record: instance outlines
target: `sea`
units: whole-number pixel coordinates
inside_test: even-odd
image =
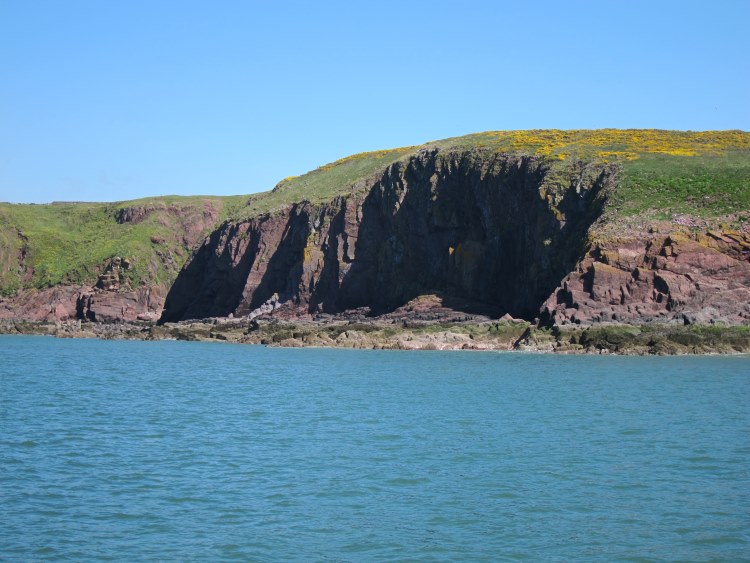
[[[735,561],[750,560],[750,357],[649,357],[571,356],[498,352],[421,352],[321,349],[283,349],[222,343],[74,340],[27,336],[0,336],[0,561]]]

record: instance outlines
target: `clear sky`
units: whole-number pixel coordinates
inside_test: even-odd
[[[0,201],[45,202],[56,200],[110,201],[165,194],[238,194],[269,190],[283,177],[302,173],[352,153],[408,145],[485,130],[563,128],[750,129],[750,1],[568,0],[548,1],[392,1],[365,2],[208,1],[0,0]]]

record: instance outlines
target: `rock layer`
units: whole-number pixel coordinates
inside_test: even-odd
[[[422,294],[440,293],[444,303],[459,310],[534,319],[541,304],[584,254],[587,230],[602,211],[604,189],[615,181],[616,168],[605,165],[573,166],[565,177],[550,174],[550,165],[541,159],[474,152],[445,152],[425,149],[407,161],[394,163],[361,190],[340,196],[326,204],[299,203],[242,223],[226,223],[207,239],[182,271],[168,295],[162,321],[249,314],[278,294],[278,300],[287,305],[276,314],[295,316],[337,312],[364,307],[370,314],[381,314],[395,309]]]
[[[656,235],[615,239],[596,243],[582,260],[544,304],[542,314],[543,321],[550,324],[605,322],[624,322],[631,323],[677,321],[702,324],[715,323],[741,324],[750,321],[750,235],[730,231],[708,231],[707,233]]]
[[[79,319],[100,322],[127,322],[139,320],[156,321],[160,316],[167,291],[163,285],[144,286],[130,291],[109,291],[80,285],[78,286],[59,286],[38,290],[32,289],[20,293],[17,297],[0,301],[0,319],[22,319],[34,321],[64,321]]]

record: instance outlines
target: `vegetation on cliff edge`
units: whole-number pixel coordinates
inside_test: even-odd
[[[541,160],[550,172],[562,178],[587,164],[610,163],[620,167],[619,185],[610,193],[605,215],[610,222],[631,217],[666,219],[681,215],[710,219],[731,215],[739,222],[750,220],[750,133],[737,131],[681,132],[677,131],[604,129],[600,130],[547,130],[486,132],[426,143],[420,146],[356,154],[321,167],[303,175],[283,180],[271,191],[247,196],[215,197],[184,197],[172,196],[117,203],[73,203],[42,205],[0,204],[0,295],[12,295],[18,288],[43,287],[64,283],[92,283],[113,255],[127,257],[133,265],[129,282],[171,283],[191,251],[185,232],[199,230],[203,236],[221,221],[247,219],[302,200],[323,203],[339,195],[368,187],[390,164],[407,160],[422,150],[467,151],[480,155],[528,156]],[[123,209],[147,207],[150,211],[136,221],[118,221]],[[202,237],[192,233],[196,242]]]
[[[470,151],[485,155],[531,156],[545,161],[553,173],[565,174],[576,163],[592,164],[611,163],[621,167],[620,184],[611,197],[609,207],[611,218],[652,212],[660,218],[668,218],[675,214],[687,214],[708,218],[750,209],[750,133],[739,131],[684,132],[680,131],[603,129],[599,130],[545,130],[485,132],[426,143],[420,146],[356,154],[326,165],[303,175],[282,180],[272,191],[253,195],[247,205],[232,218],[239,220],[250,218],[290,203],[305,201],[320,203],[368,184],[389,165],[399,161],[406,161],[421,150]]]

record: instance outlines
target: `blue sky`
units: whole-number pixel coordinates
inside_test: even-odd
[[[238,194],[269,190],[284,176],[296,175],[352,153],[408,145],[485,130],[563,128],[750,129],[750,2],[630,1],[482,2],[344,2],[160,1],[0,0],[0,201],[45,202],[56,200],[110,201],[165,194]]]

